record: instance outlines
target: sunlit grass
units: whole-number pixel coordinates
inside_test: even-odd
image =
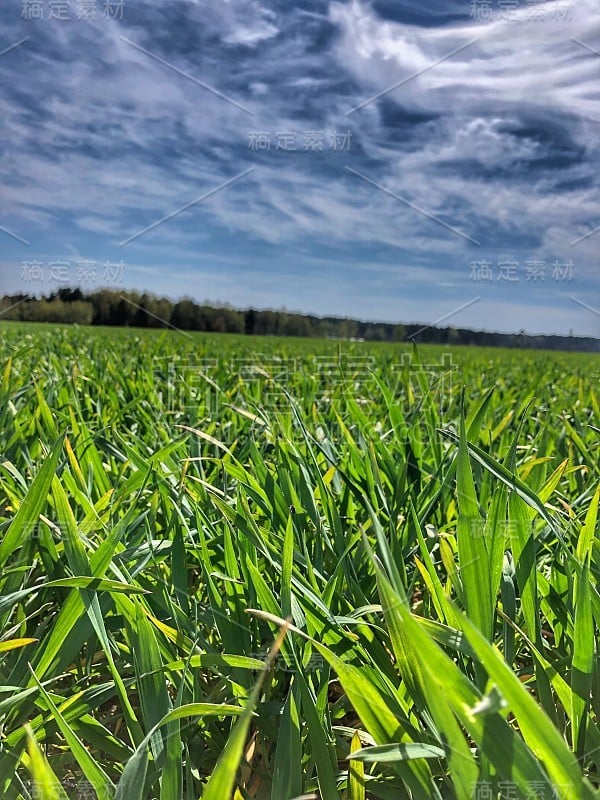
[[[598,356],[437,347],[287,340],[7,324],[0,326],[0,570],[0,798],[92,797],[290,800],[309,793],[322,798],[593,798],[600,780],[600,676],[596,654],[600,552],[596,530],[599,478]]]

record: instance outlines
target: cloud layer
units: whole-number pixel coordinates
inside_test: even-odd
[[[492,329],[600,335],[600,317],[570,300],[573,295],[599,308],[598,235],[588,235],[599,225],[600,19],[591,0],[518,4],[508,17],[497,7],[488,19],[461,4],[434,2],[426,9],[383,2],[267,2],[231,0],[124,1],[122,21],[106,18],[99,0],[95,20],[78,20],[73,0],[69,20],[25,20],[20,2],[2,6],[0,52],[28,36],[27,41],[0,56],[2,125],[0,223],[3,249],[0,290],[48,291],[52,284],[33,285],[22,262],[60,259],[123,260],[126,286],[247,305],[286,306],[300,310],[379,319],[431,322],[476,297],[482,298],[454,318],[454,324]],[[29,241],[28,248],[8,233]]]

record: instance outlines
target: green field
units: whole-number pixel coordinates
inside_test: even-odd
[[[0,798],[15,799],[291,800],[302,796],[333,800],[475,798],[589,800],[600,793],[600,672],[595,643],[600,617],[600,545],[595,531],[600,481],[599,357],[595,355],[284,339],[2,323],[0,327],[0,654]]]

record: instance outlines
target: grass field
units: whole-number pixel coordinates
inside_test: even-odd
[[[303,796],[331,800],[475,798],[588,800],[600,795],[600,674],[596,648],[600,611],[600,545],[595,531],[600,484],[598,383],[600,357],[589,355],[354,343],[185,335],[174,332],[68,328],[3,323],[0,327],[0,654],[0,798],[290,800]]]

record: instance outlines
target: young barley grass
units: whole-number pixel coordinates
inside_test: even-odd
[[[331,800],[478,798],[592,798],[598,795],[600,760],[600,678],[595,640],[600,613],[597,511],[600,498],[598,356],[572,354],[304,341],[209,336],[179,337],[173,332],[66,328],[2,323],[0,389],[0,720],[0,797],[9,799],[94,797],[127,800],[288,800],[305,795]]]

